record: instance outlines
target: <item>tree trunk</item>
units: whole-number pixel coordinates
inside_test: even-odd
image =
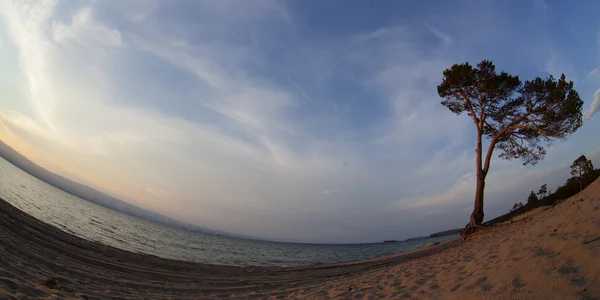
[[[484,197],[485,179],[485,175],[482,171],[478,171],[476,191],[474,205],[474,209],[471,215],[469,223],[460,232],[463,240],[465,240],[467,236],[475,232],[477,228],[482,224],[484,217],[484,203],[483,201]]]
[[[486,172],[483,168],[482,159],[482,138],[480,133],[478,136],[478,141],[476,151],[476,171],[477,181],[474,205],[474,209],[471,215],[469,223],[465,227],[461,232],[464,241],[467,235],[471,234],[475,231],[478,226],[482,224],[484,217],[483,204]],[[486,169],[487,167],[487,159],[486,161]],[[492,148],[493,150],[493,145],[491,145]]]
[[[478,174],[477,179],[476,191],[474,205],[474,209],[472,214],[470,218],[470,226],[477,226],[482,224],[484,217],[484,205],[483,198],[484,200],[485,177],[483,174]]]

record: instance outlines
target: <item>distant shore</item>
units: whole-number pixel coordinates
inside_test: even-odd
[[[103,299],[108,298],[143,299],[283,298],[325,299],[330,298],[397,298],[480,299],[486,298],[513,299],[565,299],[582,298],[591,299],[600,297],[600,228],[600,181],[596,181],[581,193],[553,207],[539,208],[516,218],[512,222],[496,225],[463,243],[453,240],[413,251],[360,261],[300,267],[241,267],[210,265],[165,259],[150,255],[125,251],[79,238],[33,218],[0,199],[0,297],[21,299],[25,294],[31,298],[82,299]]]

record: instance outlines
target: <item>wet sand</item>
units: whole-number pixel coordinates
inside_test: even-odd
[[[541,207],[506,223],[494,226],[463,242],[453,240],[419,250],[362,261],[301,267],[234,267],[202,264],[164,259],[154,256],[129,252],[81,239],[41,222],[0,199],[0,299],[81,299],[204,299],[225,298],[370,299],[374,298],[443,299],[600,299],[600,181],[598,180],[583,192],[552,207]]]

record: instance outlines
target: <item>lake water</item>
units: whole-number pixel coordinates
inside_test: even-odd
[[[200,233],[166,226],[120,213],[97,205],[50,186],[0,158],[0,197],[33,216],[62,230],[86,239],[109,245],[126,250],[151,254],[167,258],[213,264],[231,265],[292,266],[366,259],[416,249],[424,246],[424,244],[447,240],[458,236],[451,236],[404,242],[369,244],[330,245],[318,244],[302,244],[271,242],[234,238]]]

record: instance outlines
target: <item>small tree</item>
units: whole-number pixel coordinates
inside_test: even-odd
[[[558,80],[551,76],[545,79],[539,78],[522,83],[517,76],[512,76],[505,72],[497,73],[494,64],[490,61],[484,60],[474,68],[468,63],[456,64],[443,72],[443,81],[438,87],[438,95],[444,99],[441,103],[454,113],[458,115],[465,113],[472,119],[476,129],[476,187],[474,209],[469,222],[462,233],[470,234],[481,224],[484,218],[483,204],[485,183],[493,153],[496,147],[500,149],[500,157],[506,159],[523,159],[524,165],[533,164],[543,158],[546,152],[544,147],[553,141],[563,139],[578,129],[582,124],[582,115],[581,110],[583,103],[578,94],[573,88],[573,81],[567,81],[563,74]],[[484,157],[483,144],[484,138],[490,141]]]
[[[575,160],[571,166],[571,175],[575,176],[577,179],[579,183],[580,187],[580,192],[583,188],[584,182],[584,177],[589,174],[595,171],[592,162],[585,157],[585,155],[581,155],[580,157]]]
[[[537,194],[539,194],[538,195],[540,199],[545,197],[545,196],[549,194],[549,192],[547,188],[547,184],[543,184],[540,188]]]
[[[538,197],[536,195],[532,190],[527,200],[527,204],[530,205],[531,205],[538,201]]]
[[[522,202],[518,202],[520,203],[515,203],[511,209],[510,208],[510,212],[516,212],[514,213],[518,212],[518,210],[522,209],[524,206]]]

